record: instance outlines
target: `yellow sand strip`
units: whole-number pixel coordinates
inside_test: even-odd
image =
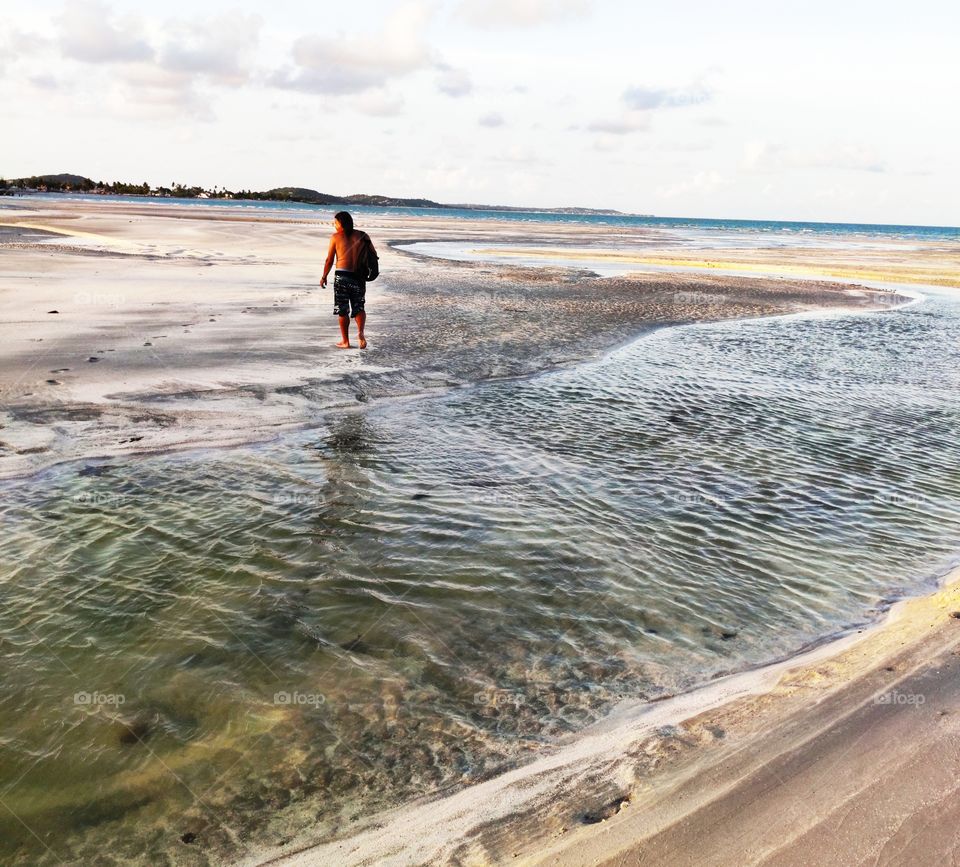
[[[879,269],[810,264],[805,265],[747,262],[732,260],[715,260],[654,256],[639,256],[631,254],[601,251],[593,252],[572,252],[553,250],[514,250],[498,248],[473,249],[476,254],[517,257],[542,256],[560,260],[601,261],[630,264],[646,264],[664,267],[684,267],[708,270],[723,269],[787,276],[827,276],[852,280],[865,280],[960,287],[960,271],[911,267],[902,270],[895,267]]]
[[[0,222],[0,227],[20,228],[37,230],[54,234],[97,241],[106,244],[130,247],[138,246],[132,242],[104,235],[72,229],[68,229],[44,224],[17,221],[19,222]]]

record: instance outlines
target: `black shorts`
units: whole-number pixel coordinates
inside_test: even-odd
[[[356,273],[351,271],[336,270],[334,284],[334,315],[355,317],[360,313],[364,312],[365,294],[365,282],[359,279]]]

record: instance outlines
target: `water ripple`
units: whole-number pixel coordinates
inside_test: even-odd
[[[184,832],[201,834],[209,852],[238,855],[237,836],[269,839],[267,818],[282,808],[296,809],[290,827],[335,827],[344,817],[482,775],[595,718],[622,696],[661,696],[740,666],[761,662],[868,616],[896,594],[941,574],[960,552],[960,358],[957,303],[935,299],[890,313],[715,324],[657,332],[591,366],[343,415],[322,429],[256,448],[108,463],[92,473],[73,467],[7,486],[0,512],[6,543],[0,583],[0,647],[6,675],[0,698],[0,764],[13,785],[4,800],[45,834],[57,857],[5,824],[0,852],[33,863],[111,853],[120,860],[149,863],[168,858]]]

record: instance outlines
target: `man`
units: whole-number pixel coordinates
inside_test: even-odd
[[[335,345],[339,348],[350,348],[349,335],[349,322],[351,315],[357,322],[359,349],[367,349],[367,343],[364,336],[365,316],[365,274],[360,266],[360,258],[366,244],[372,245],[366,233],[354,229],[352,216],[343,210],[334,216],[335,231],[332,235],[320,285],[326,288],[328,275],[335,260],[337,266],[334,283],[334,314],[339,317],[341,341]]]

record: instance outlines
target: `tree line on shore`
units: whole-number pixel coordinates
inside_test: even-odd
[[[35,176],[13,180],[0,179],[0,195],[22,194],[29,192],[48,192],[146,196],[157,197],[220,199],[239,199],[273,201],[285,201],[323,205],[340,203],[370,205],[403,205],[415,207],[441,207],[437,203],[427,199],[398,199],[384,196],[368,195],[336,196],[301,187],[285,187],[262,191],[244,190],[234,191],[215,186],[209,189],[198,186],[187,186],[173,181],[169,186],[152,186],[146,182],[139,184],[118,181],[114,182],[97,181],[78,175],[60,174]]]
[[[222,187],[205,188],[200,186],[187,186],[173,181],[169,186],[152,186],[146,182],[139,184],[117,181],[113,182],[99,181],[73,174],[58,174],[35,176],[11,180],[0,178],[0,196],[21,195],[34,192],[81,193],[88,194],[142,196],[173,198],[234,199],[293,202],[324,206],[331,205],[355,205],[373,207],[447,208],[472,210],[521,211],[535,210],[558,213],[620,215],[619,211],[582,208],[526,208],[514,206],[463,204],[442,204],[426,198],[399,198],[381,195],[359,194],[344,196],[334,195],[303,187],[280,187],[265,191],[240,190],[232,191]]]
[[[156,196],[187,198],[233,198],[241,195],[219,187],[208,189],[198,186],[189,186],[174,182],[167,186],[152,186],[146,182],[140,184],[118,181],[113,182],[97,181],[82,176],[70,175],[44,175],[12,180],[0,178],[0,194],[14,192],[77,192],[97,194]]]

